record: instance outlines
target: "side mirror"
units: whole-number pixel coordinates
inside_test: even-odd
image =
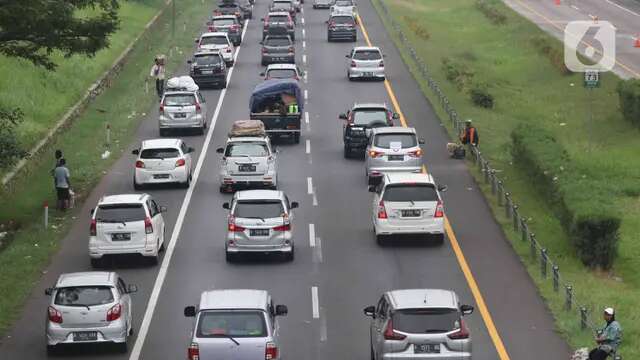
[[[230,208],[230,204],[228,202],[224,202],[226,203],[223,203],[222,207],[224,208],[222,209],[226,209],[229,210]]]
[[[265,18],[260,18],[260,21],[265,21]]]
[[[368,191],[371,192],[376,192],[376,186],[374,185],[369,185],[368,187]]]
[[[160,206],[160,212],[162,213],[166,213],[167,211],[167,207],[165,206]]]
[[[199,38],[195,38],[194,42],[195,40],[195,43],[199,43]]]
[[[439,185],[438,187],[438,191],[442,192],[446,192],[448,188],[448,186],[446,185]]]
[[[187,64],[191,64],[194,62],[191,60],[187,60]]]
[[[342,113],[339,115],[339,119],[346,120],[347,120],[347,115],[345,113]]]
[[[184,316],[187,317],[195,317],[196,313],[196,311],[195,306],[188,306],[184,308]]]
[[[265,43],[262,41],[260,41],[259,44],[262,45]]]
[[[375,318],[375,306],[367,306],[363,311],[365,315],[371,317]]]
[[[54,288],[49,288],[45,289],[44,293],[46,294],[44,295],[50,296],[52,295]]]
[[[469,305],[461,305],[460,307],[460,311],[461,311],[463,315],[469,315],[473,313],[474,309],[474,307]]]
[[[127,293],[134,293],[138,291],[138,290],[137,286],[133,284],[129,284],[127,287]]]
[[[206,25],[210,26],[214,24],[213,23],[212,21],[208,21],[207,20]]]
[[[93,216],[93,215],[95,211],[95,210],[93,207],[90,211],[90,215]]]
[[[292,202],[290,206],[292,210],[293,209],[297,208],[299,207],[299,203],[294,201],[295,202]]]
[[[139,153],[139,149],[135,149],[130,152],[134,155],[138,155]]]
[[[330,22],[328,20],[324,22],[327,24]]]
[[[220,147],[221,148],[217,148],[216,151],[216,152],[220,154],[224,153],[224,148]]]
[[[288,314],[288,310],[287,306],[283,305],[276,305],[275,314],[277,316],[284,316]]]
[[[192,147],[188,147],[187,149],[187,153],[192,153],[196,150]]]
[[[348,55],[345,55],[345,58],[350,58],[350,54],[346,54]]]
[[[266,76],[265,75],[265,72],[261,72],[259,75],[262,77]]]
[[[394,112],[392,116],[392,119],[397,120],[401,119],[400,118],[400,115],[399,114]]]
[[[425,144],[425,139],[423,138],[421,138],[418,140],[419,144]]]

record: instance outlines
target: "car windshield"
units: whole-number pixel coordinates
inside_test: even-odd
[[[438,196],[437,192],[432,184],[393,184],[387,186],[384,191],[383,198],[384,201],[395,202],[408,202],[412,201],[417,202],[419,201],[432,202],[438,201]]]
[[[380,60],[381,58],[380,52],[376,50],[359,50],[354,53],[353,58],[353,59],[358,60]]]
[[[233,143],[228,145],[226,149],[225,156],[230,157],[250,156],[257,157],[264,157],[268,155],[268,151],[267,147],[265,143],[255,142],[244,142],[240,143]]]
[[[157,159],[176,158],[180,157],[180,153],[178,149],[172,148],[155,148],[153,149],[144,149],[141,153],[139,158],[146,159]]]
[[[287,46],[291,45],[291,41],[289,38],[279,37],[278,38],[268,37],[264,42],[265,47],[266,46]]]
[[[396,146],[402,148],[409,148],[417,146],[417,140],[415,134],[407,133],[385,133],[383,134],[376,134],[374,142],[374,146],[385,149],[389,149]]]
[[[353,124],[356,125],[367,126],[374,123],[382,123],[387,124],[387,114],[385,110],[356,110],[353,114]]]
[[[256,337],[266,337],[267,331],[263,313],[259,311],[246,311],[203,311],[199,316],[197,331],[197,337]]]
[[[235,21],[232,19],[214,19],[212,25],[215,27],[223,27],[230,26],[235,24]]]
[[[167,94],[164,99],[164,106],[178,106],[195,105],[195,97],[191,94]]]
[[[353,18],[349,16],[333,16],[330,21],[334,22],[336,24],[343,24],[354,25],[355,23]]]
[[[233,215],[239,218],[262,218],[260,219],[277,218],[282,217],[284,213],[284,209],[281,200],[241,200],[236,203]]]
[[[201,40],[200,45],[227,45],[228,43],[227,38],[222,36],[206,36],[208,37],[203,37]]]
[[[111,204],[107,205],[101,205],[99,206],[95,217],[97,222],[123,222],[142,221],[146,218],[146,214],[142,204]]]
[[[92,306],[112,303],[114,299],[111,287],[105,286],[79,286],[77,287],[65,287],[57,289],[54,302],[56,305],[67,306]]]
[[[195,59],[195,64],[200,66],[207,65],[218,65],[222,63],[222,60],[219,54],[210,54],[208,55],[196,55],[194,61]]]
[[[393,316],[393,329],[407,333],[418,334],[439,333],[448,332],[460,328],[460,316],[457,310],[445,308],[436,308],[432,309],[409,309],[396,311]]]
[[[271,15],[270,17],[269,15],[268,21],[271,23],[284,23],[288,22],[288,17],[284,15]]]
[[[272,69],[267,72],[267,77],[272,78],[282,79],[289,78],[293,78],[297,76],[295,70],[293,69]]]

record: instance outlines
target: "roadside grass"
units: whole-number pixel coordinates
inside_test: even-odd
[[[147,0],[143,1],[122,1],[120,12],[120,29],[110,37],[110,47],[100,51],[92,58],[76,55],[66,59],[59,53],[54,55],[54,61],[59,65],[55,73],[33,65],[25,60],[0,56],[0,105],[9,108],[20,107],[25,115],[23,123],[18,127],[18,137],[25,148],[29,149],[39,141],[70,107],[82,97],[86,89],[105,71],[110,67],[115,60],[143,29],[146,24],[164,4],[164,0]]]
[[[175,54],[168,57],[167,68],[169,74],[184,63],[184,55],[193,50],[193,37],[204,23],[211,3],[201,1],[183,1],[177,5],[176,20],[177,27],[175,39],[171,41],[171,10],[166,10],[153,28],[136,45],[120,75],[106,91],[96,99],[76,121],[59,135],[42,155],[31,160],[12,188],[0,194],[0,219],[12,219],[21,226],[0,254],[0,334],[4,333],[20,314],[23,303],[40,277],[52,254],[56,252],[75,218],[87,216],[78,212],[82,201],[115,161],[126,151],[141,120],[157,100],[153,84],[149,85],[149,93],[145,92],[145,83],[154,55],[158,53]],[[43,200],[55,205],[55,195],[49,172],[53,163],[53,150],[62,149],[71,171],[72,186],[78,196],[76,210],[63,215],[51,209],[50,230],[43,230]],[[111,156],[105,160],[100,159],[105,149],[105,131],[107,120],[111,126]]]
[[[542,280],[538,263],[530,260],[528,243],[520,241],[520,235],[513,232],[512,223],[506,219],[503,208],[498,206],[480,172],[469,163],[472,172],[492,207],[494,214],[555,316],[557,328],[573,347],[593,346],[592,333],[580,330],[578,311],[568,312],[563,310],[564,300],[563,285],[572,284],[578,303],[587,307],[595,324],[600,327],[602,306],[614,306],[624,329],[624,339],[621,353],[626,358],[640,358],[640,316],[636,310],[640,294],[640,277],[637,271],[640,266],[640,201],[637,190],[640,185],[640,158],[636,155],[640,145],[637,132],[619,113],[615,88],[619,79],[610,73],[602,76],[602,85],[592,93],[593,122],[589,121],[589,99],[580,74],[565,75],[545,56],[536,49],[531,40],[534,36],[547,38],[550,43],[557,41],[498,1],[490,1],[507,19],[501,26],[494,25],[476,8],[473,0],[449,2],[434,0],[375,0],[374,5],[380,13],[378,1],[384,1],[395,20],[402,28],[417,53],[424,61],[461,118],[472,118],[481,136],[481,150],[495,168],[523,214],[529,217],[529,226],[541,244],[548,249],[549,257],[559,265],[562,278],[561,293],[555,294],[550,279]],[[510,150],[510,133],[520,122],[534,122],[550,129],[569,152],[576,165],[590,176],[607,185],[623,216],[619,246],[619,256],[611,272],[593,271],[583,266],[576,256],[575,251],[557,219],[539,194],[535,192],[525,174],[512,164]],[[496,101],[495,109],[487,110],[474,106],[468,94],[454,83],[447,80],[441,64],[444,58],[457,59],[471,59],[464,62],[474,71],[474,80],[488,85]],[[425,95],[429,98],[452,137],[457,137],[447,115],[438,105],[439,100],[431,91],[385,17],[380,15]],[[431,35],[427,41],[410,30],[418,26]],[[406,13],[412,13],[411,22],[407,22]]]

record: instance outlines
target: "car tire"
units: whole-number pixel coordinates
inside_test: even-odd
[[[181,184],[181,185],[183,188],[188,189],[190,187],[192,180],[192,174],[190,173],[187,178],[187,179],[188,180]]]
[[[226,262],[232,263],[237,261],[237,254],[229,253],[230,252],[225,252],[225,258]]]
[[[384,236],[382,235],[377,235],[376,233],[376,241],[379,246],[384,247],[386,244],[386,240]]]
[[[135,175],[133,179],[133,184],[134,190],[138,191],[143,189],[143,185],[142,184],[138,184],[135,179]]]
[[[90,261],[91,267],[95,269],[98,269],[102,267],[103,265],[103,259],[101,258],[91,258]]]
[[[353,36],[352,41],[353,42],[357,42],[357,36]]]
[[[347,72],[347,77],[349,81],[353,81],[355,79],[348,73]]]
[[[294,253],[295,255],[294,247],[292,247],[292,251],[290,252],[285,254],[285,261],[289,262],[293,262],[295,257]]]
[[[162,138],[162,136],[166,136],[167,134],[167,130],[165,129],[159,129],[159,134]]]
[[[345,146],[344,149],[344,158],[347,159],[351,158],[351,149],[349,147]]]
[[[433,235],[433,241],[438,244],[440,245],[444,244],[445,237],[443,232],[442,234],[437,234]]]
[[[116,348],[118,353],[124,354],[128,353],[128,343],[126,338],[125,341],[121,343],[116,343]]]
[[[220,84],[219,88],[222,89],[228,88],[227,87],[227,83],[226,79]]]
[[[295,144],[299,144],[300,142],[300,133],[294,133],[293,138],[293,140]]]
[[[150,257],[150,261],[151,265],[158,265],[159,261],[160,253],[161,249],[160,248],[160,242],[158,238],[157,245],[157,252],[155,256]]]

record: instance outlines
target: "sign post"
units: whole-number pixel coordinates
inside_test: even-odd
[[[599,73],[597,70],[587,70],[584,74],[584,86],[588,92],[588,98],[587,96],[589,117],[588,122],[589,144],[589,150],[591,150],[592,143],[593,137],[593,89],[594,89],[600,86],[600,82]]]

